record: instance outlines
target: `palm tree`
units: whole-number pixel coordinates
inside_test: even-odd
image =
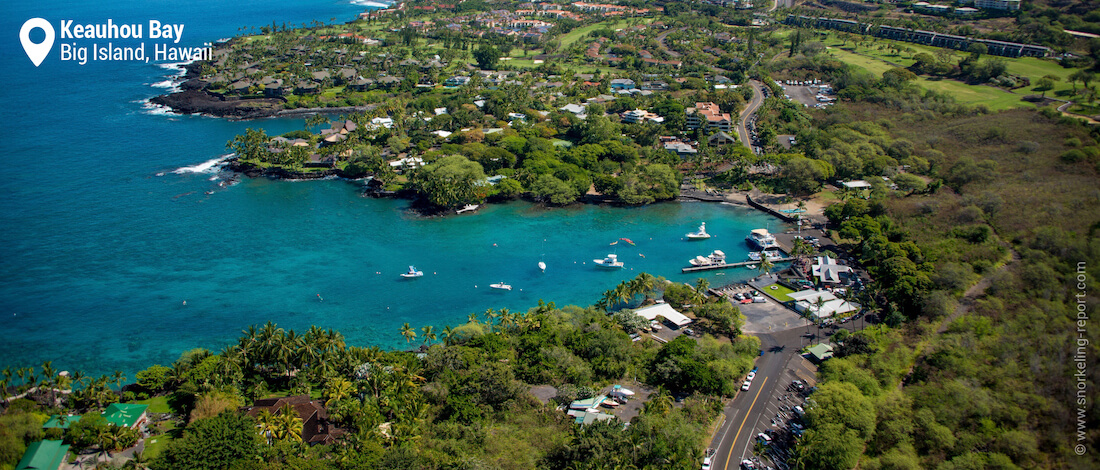
[[[479,322],[477,318],[477,314],[478,313],[474,312],[468,315],[468,323],[474,324],[478,324]]]
[[[445,345],[450,346],[454,333],[454,329],[450,325],[446,325],[442,331],[442,337]]]
[[[269,409],[262,409],[256,417],[258,433],[264,437],[269,445],[272,444],[274,438],[276,427],[276,419]]]
[[[414,329],[410,326],[408,322],[405,322],[400,331],[401,331],[401,335],[405,338],[407,343],[411,343],[412,340],[416,338],[416,333]]]
[[[325,391],[325,394],[328,398],[324,406],[329,407],[334,403],[351,396],[353,389],[353,384],[342,376],[329,382],[328,386]]]
[[[758,268],[761,271],[766,275],[769,274],[774,267],[774,264],[763,251],[760,254],[760,260]]]
[[[643,294],[647,300],[655,293],[657,278],[651,274],[643,272],[636,277],[634,281],[636,283],[635,290],[639,293]]]
[[[659,387],[658,390],[645,405],[645,413],[654,413],[664,415],[671,411],[673,404],[673,399],[670,392],[665,387]]]
[[[421,328],[425,342],[429,346],[431,346],[431,342],[437,339],[436,333],[434,331],[434,327],[431,325],[426,325]]]
[[[291,404],[287,403],[281,408],[275,418],[275,435],[278,440],[301,441],[302,437],[303,422],[295,409]]]
[[[705,295],[709,289],[710,284],[708,280],[704,278],[699,278],[696,282],[694,289],[694,296],[693,303],[697,304],[702,304],[706,299]]]

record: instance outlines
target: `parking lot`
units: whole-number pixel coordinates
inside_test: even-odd
[[[797,85],[793,84],[781,83],[780,85],[786,95],[792,100],[799,102],[808,107],[820,107],[827,106],[830,102],[826,100],[835,100],[836,96],[832,91],[830,85],[822,83],[807,85],[801,84]],[[825,97],[826,101],[818,98]]]

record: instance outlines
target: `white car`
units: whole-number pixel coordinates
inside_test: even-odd
[[[751,385],[751,381],[747,380],[746,380],[741,387],[742,392],[743,391],[748,391]]]
[[[710,457],[706,457],[703,462],[702,465],[702,470],[710,470],[711,468],[712,459]]]
[[[750,371],[747,376],[746,379],[747,381],[751,381],[755,378],[756,374],[756,372],[754,371]]]

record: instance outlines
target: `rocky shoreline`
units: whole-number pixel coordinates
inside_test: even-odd
[[[201,70],[201,63],[195,62],[184,66],[184,80],[179,86],[181,91],[153,97],[149,101],[154,104],[170,108],[172,112],[180,114],[198,114],[235,120],[247,120],[274,117],[281,117],[320,113],[331,114],[343,114],[373,110],[377,105],[342,107],[284,109],[287,99],[281,98],[243,98],[213,93],[207,90],[207,83],[197,78]]]

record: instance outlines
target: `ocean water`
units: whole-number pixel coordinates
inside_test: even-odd
[[[171,68],[153,64],[92,62],[84,66],[58,61],[58,45],[40,67],[34,67],[24,54],[17,35],[24,20],[37,16],[56,21],[147,23],[149,19],[186,24],[181,45],[192,47],[236,34],[241,26],[352,19],[364,6],[328,0],[238,1],[230,8],[214,0],[61,2],[48,6],[17,0],[0,22],[0,115],[4,169],[0,184],[0,367],[34,365],[51,359],[58,368],[98,374],[120,369],[129,375],[153,363],[169,363],[190,347],[222,348],[249,325],[273,321],[285,328],[304,329],[312,325],[341,330],[351,344],[403,348],[400,325],[461,325],[469,313],[494,308],[527,309],[542,299],[560,304],[592,305],[603,291],[644,271],[689,283],[697,277],[679,273],[689,258],[721,248],[736,260],[748,254],[743,238],[751,228],[780,225],[764,214],[729,205],[705,203],[668,203],[643,208],[577,207],[550,210],[522,202],[487,207],[477,213],[445,218],[419,218],[406,212],[407,201],[362,198],[360,183],[340,180],[293,182],[247,179],[231,186],[215,162],[225,155],[225,142],[248,127],[264,127],[270,135],[301,128],[302,119],[274,119],[246,122],[173,115],[148,106],[144,101],[173,87]],[[628,266],[622,271],[597,270],[591,261],[614,251]],[[701,243],[682,240],[703,220],[716,238]],[[753,276],[748,270],[728,270],[711,281],[719,284]],[[410,281],[398,277],[412,263],[426,275]],[[515,286],[510,293],[487,288],[500,280]],[[536,268],[540,259],[549,265],[544,274]],[[637,243],[609,245],[622,237]]]

